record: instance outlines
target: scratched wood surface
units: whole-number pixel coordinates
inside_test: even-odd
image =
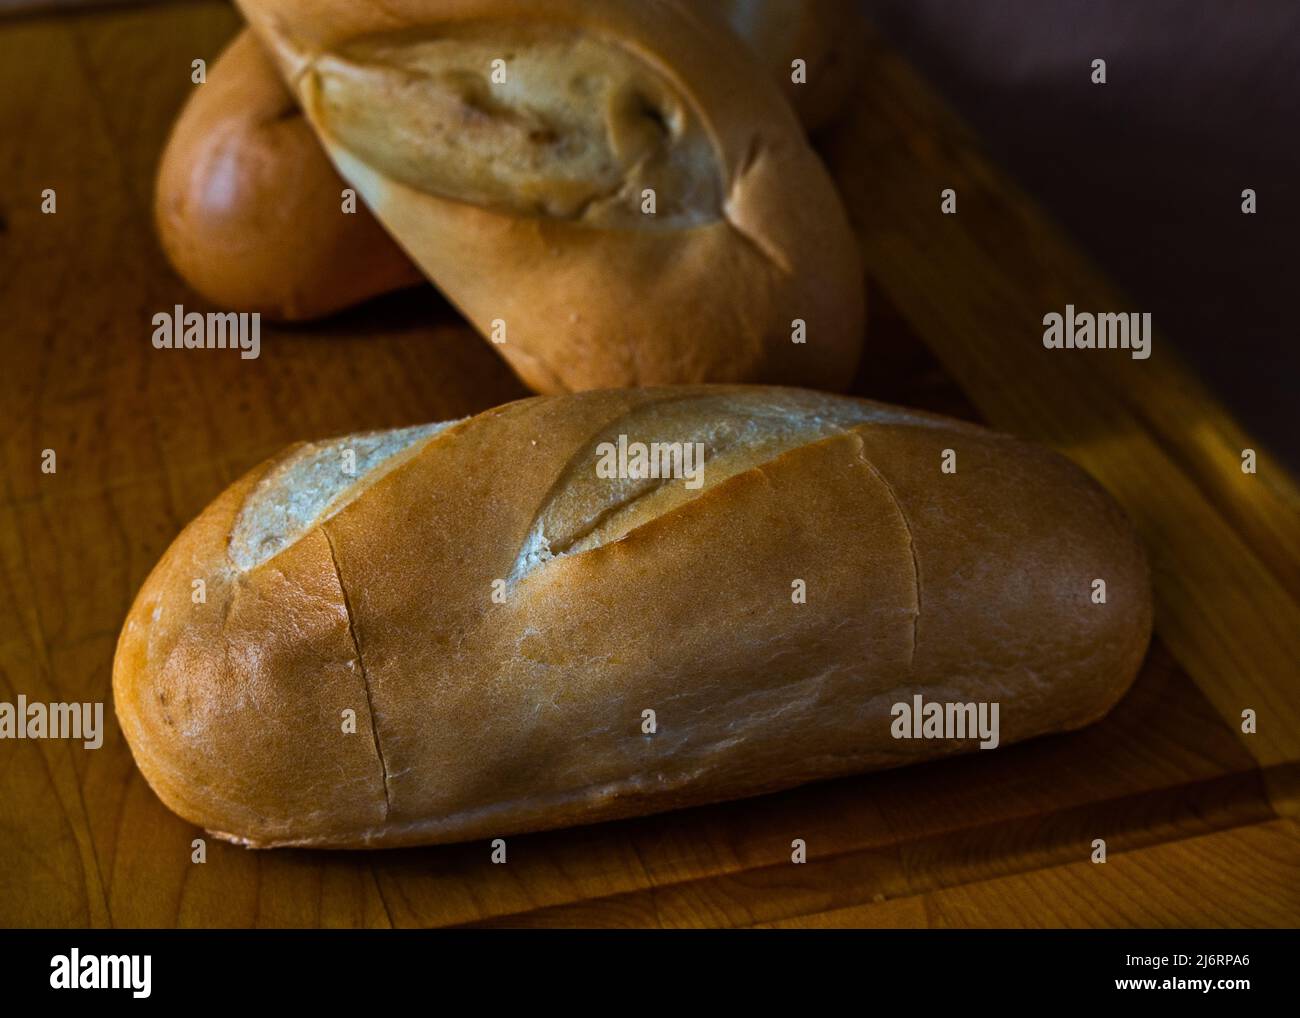
[[[1261,448],[1259,475],[1240,474],[1240,449],[1256,446],[1175,361],[1161,335],[1151,361],[1042,354],[1041,314],[1064,305],[1123,309],[1133,306],[980,151],[978,143],[901,60],[874,41],[861,97],[850,120],[824,143],[863,240],[872,300],[868,357],[856,391],[973,418],[1052,443],[1083,463],[1120,498],[1140,526],[1155,561],[1159,634],[1134,690],[1105,721],[1087,730],[955,760],[819,784],[769,797],[638,820],[511,839],[509,865],[491,866],[485,844],[371,853],[252,852],[211,841],[205,865],[189,862],[194,829],[165,810],[138,774],[115,725],[97,752],[60,742],[0,742],[0,925],[293,926],[587,925],[694,926],[1295,925],[1300,918],[1300,698],[1296,678],[1300,565],[1296,488]],[[264,331],[262,357],[250,363],[222,351],[175,354],[150,347],[150,315],[177,302],[200,306],[164,264],[149,223],[151,177],[167,127],[190,88],[190,60],[215,56],[238,22],[222,3],[190,3],[0,21],[0,480],[0,700],[108,700],[116,631],[139,584],[178,529],[245,468],[292,440],[463,415],[525,394],[488,348],[429,289],[410,291],[319,325]],[[939,217],[938,191],[958,189],[959,215]],[[1238,732],[1242,708],[1259,710],[1259,735]],[[40,215],[40,192],[57,189],[58,214]],[[789,863],[794,837],[808,842],[808,864]],[[1088,862],[1093,838],[1107,840],[1108,863]],[[57,474],[39,472],[42,449],[58,452]]]

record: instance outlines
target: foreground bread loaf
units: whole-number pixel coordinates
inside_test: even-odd
[[[218,306],[254,311],[285,321],[324,316],[366,299],[420,282],[423,276],[376,223],[363,204],[350,214],[342,213],[340,193],[347,186],[334,169],[275,68],[251,32],[243,30],[212,66],[205,86],[196,89],[180,114],[161,160],[154,200],[159,237],[174,268],[192,287]],[[862,22],[852,0],[731,0],[701,8],[719,16],[753,48],[764,67],[782,87],[809,131],[825,126],[841,111],[855,82],[863,45]],[[793,61],[804,61],[802,80],[794,80]]]
[[[120,636],[113,674],[118,719],[144,776],[173,811],[219,835],[251,845],[358,847],[449,841],[576,824],[761,793],[809,781],[973,748],[973,740],[898,740],[891,735],[891,707],[920,693],[929,701],[999,703],[1001,743],[1080,726],[1100,718],[1131,684],[1149,639],[1151,612],[1146,559],[1121,511],[1080,469],[1050,451],[966,424],[878,404],[789,389],[720,386],[598,392],[521,401],[460,421],[298,445],[237,481],[183,531],[144,584]],[[634,463],[637,442],[704,446],[702,477],[682,458],[679,480],[609,476],[614,449]],[[1096,579],[1107,584],[1104,604],[1092,599]]]
[[[422,270],[496,347],[528,385],[541,393],[669,382],[767,380],[843,389],[851,379],[861,346],[863,278],[856,244],[834,187],[781,92],[734,33],[684,0],[631,3],[626,0],[401,0],[249,0],[241,6],[339,170]]]

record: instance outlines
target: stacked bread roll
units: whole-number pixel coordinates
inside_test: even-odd
[[[791,110],[789,95],[813,127],[829,121],[851,88],[856,20],[846,0],[695,3],[453,2],[403,4],[245,5],[255,31],[236,38],[181,115],[161,163],[155,204],[160,235],[172,264],[196,289],[220,305],[292,319],[316,317],[425,277],[441,288],[536,392],[679,382],[777,380],[837,389],[847,387],[859,355],[863,322],[861,269],[852,234],[834,187]],[[340,195],[349,186],[364,200],[345,213]]]
[[[966,423],[816,391],[728,383],[781,379],[833,390],[848,382],[862,341],[862,273],[841,205],[799,122],[825,124],[846,92],[853,61],[842,3],[635,0],[240,0],[252,30],[235,41],[179,121],[159,174],[158,223],[174,265],[209,297],[290,317],[317,315],[422,277],[433,280],[541,395],[460,420],[302,443],[248,472],[180,534],[141,588],[120,636],[112,677],[119,721],[143,774],[172,810],[218,835],[251,846],[375,847],[492,837],[716,801],[1075,728],[1103,716],[1133,682],[1150,636],[1148,565],[1128,521],[1098,485],[1058,454]],[[344,188],[365,200],[356,216],[336,212]]]

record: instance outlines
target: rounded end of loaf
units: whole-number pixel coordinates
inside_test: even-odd
[[[921,610],[915,663],[918,676],[938,685],[980,675],[980,700],[1000,700],[1003,742],[1087,726],[1107,714],[1132,686],[1144,659],[1152,631],[1152,587],[1147,556],[1131,522],[1113,498],[1079,465],[1049,448],[993,433],[974,441],[950,442],[956,451],[954,499],[928,502],[907,493],[910,481],[900,483],[901,499],[917,498],[911,517],[918,553]],[[924,450],[938,461],[939,449]],[[973,511],[961,512],[968,499]]]
[[[385,811],[384,775],[373,740],[366,689],[353,647],[348,615],[326,540],[319,531],[309,534],[265,565],[242,571],[233,564],[228,550],[231,531],[246,499],[271,464],[263,464],[232,485],[178,536],[140,589],[119,637],[113,668],[114,703],[118,721],[139,768],[157,795],[173,812],[216,835],[255,848],[290,841],[303,844],[324,843],[339,829],[350,830],[354,843],[364,843],[366,830],[382,823]]]
[[[1063,731],[1083,727],[1102,718],[1122,699],[1137,678],[1148,651],[1154,624],[1153,588],[1149,558],[1134,525],[1120,505],[1088,472],[1067,457],[1037,446],[1030,446],[1038,455],[1055,460],[1058,492],[1070,491],[1068,499],[1056,494],[1061,503],[1062,539],[1041,551],[1042,556],[1057,554],[1086,582],[1085,609],[1077,614],[1073,635],[1077,649],[1072,681],[1091,695],[1079,696],[1075,716],[1061,722]]]
[[[1150,559],[1134,525],[1120,505],[1088,472],[1068,458],[1041,449],[1058,460],[1062,484],[1074,484],[1073,510],[1080,537],[1075,539],[1064,526],[1058,546],[1088,581],[1087,610],[1080,621],[1078,684],[1095,689],[1092,697],[1081,698],[1077,717],[1062,724],[1063,729],[1081,728],[1103,718],[1123,698],[1138,676],[1150,645],[1155,620]]]
[[[1045,641],[1050,645],[1058,631],[1074,641],[1074,666],[1064,670],[1063,688],[1074,684],[1084,693],[1076,699],[1063,689],[1061,699],[1075,713],[1061,722],[1063,731],[1086,726],[1106,715],[1125,695],[1137,677],[1147,653],[1153,630],[1154,614],[1152,580],[1148,556],[1131,520],[1111,495],[1081,465],[1045,447],[1027,445],[1028,454],[1042,458],[1043,493],[1040,508],[1061,522],[1060,538],[1037,548],[1037,554],[1045,560],[1050,556],[1060,559],[1064,577],[1071,577],[1069,599],[1074,601],[1073,576],[1084,579],[1083,609],[1074,613],[1073,622],[1063,617],[1059,630],[1045,625]]]
[[[154,212],[158,236],[170,264],[193,289],[219,307],[262,314],[278,320],[301,320],[322,317],[372,297],[424,281],[421,275],[360,202],[354,213],[344,213],[342,192],[345,186],[254,36],[245,30],[210,68],[208,82],[197,87],[179,116],[163,154],[156,181]]]

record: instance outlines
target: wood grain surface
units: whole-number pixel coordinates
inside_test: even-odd
[[[1043,351],[1041,315],[1064,307],[1137,310],[1002,173],[913,71],[876,41],[854,115],[824,145],[863,239],[871,304],[868,354],[855,391],[976,419],[1055,444],[1110,487],[1136,520],[1155,560],[1159,634],[1132,694],[1092,729],[937,763],[809,786],[772,796],[656,817],[510,839],[508,865],[492,866],[485,843],[373,853],[252,852],[209,839],[206,864],[190,862],[195,829],[164,809],[141,778],[114,723],[95,752],[67,742],[0,741],[0,924],[8,926],[699,926],[1294,926],[1300,918],[1300,687],[1300,539],[1295,485],[1261,449],[1258,475],[1240,473],[1240,449],[1255,445],[1183,368],[1158,330],[1153,358]],[[111,701],[110,670],[117,631],[140,582],[179,529],[233,478],[293,440],[461,416],[526,394],[501,363],[430,288],[409,291],[313,326],[264,330],[261,358],[249,362],[228,351],[154,351],[150,316],[177,303],[203,307],[164,263],[150,224],[152,175],[168,126],[190,89],[190,60],[214,57],[238,25],[226,4],[186,3],[0,22],[0,424],[0,700]],[[958,189],[959,215],[939,215],[941,188]],[[1259,734],[1240,733],[1240,711],[1259,711]],[[42,189],[57,189],[58,214],[40,214]],[[808,863],[790,863],[791,839],[807,841]],[[57,474],[40,472],[42,450],[57,451]],[[1089,862],[1095,838],[1107,841],[1107,863]]]

